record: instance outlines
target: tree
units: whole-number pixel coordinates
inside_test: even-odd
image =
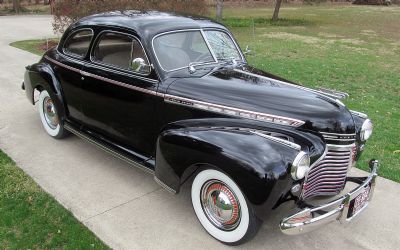
[[[20,13],[20,0],[14,0],[12,1],[13,5],[13,11],[18,14]]]
[[[217,21],[222,21],[222,14],[223,4],[223,0],[217,0],[216,9],[216,17]]]
[[[113,0],[49,0],[52,4],[52,13],[54,17],[52,25],[55,33],[63,33],[66,28],[72,23],[83,17],[97,13],[111,11],[140,10],[138,11],[154,10],[201,15],[207,15],[209,10],[207,2],[209,0]]]
[[[277,21],[279,18],[279,13],[282,1],[283,0],[276,0],[275,8],[274,11],[272,19],[273,21]]]

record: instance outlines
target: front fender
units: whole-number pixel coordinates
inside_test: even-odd
[[[210,165],[218,168],[229,175],[238,185],[242,190],[251,203],[258,205],[262,204],[269,200],[277,201],[292,185],[292,180],[289,173],[291,165],[299,150],[287,146],[275,141],[270,140],[245,130],[235,130],[223,128],[189,128],[191,127],[166,130],[159,136],[157,144],[156,163],[155,176],[162,182],[177,192],[178,192],[181,184],[183,174],[188,167],[195,165],[199,166]]]

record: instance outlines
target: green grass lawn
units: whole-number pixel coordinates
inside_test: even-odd
[[[310,87],[324,87],[349,92],[350,98],[344,100],[348,108],[367,113],[374,122],[374,133],[368,143],[365,151],[357,167],[367,170],[368,159],[375,158],[381,161],[380,175],[389,179],[400,182],[400,135],[398,131],[400,122],[400,7],[333,5],[305,6],[292,5],[284,5],[279,16],[283,19],[275,24],[268,20],[272,16],[273,8],[256,8],[252,9],[230,8],[224,9],[224,23],[229,26],[242,48],[249,44],[253,54],[248,56],[249,63],[259,68],[284,77]],[[41,41],[22,41],[12,45],[39,54],[43,54],[37,48]]]
[[[58,40],[54,38],[49,38],[47,39],[39,39],[29,40],[17,41],[10,44],[12,46],[32,53],[38,55],[42,55],[47,49],[52,47],[56,45],[58,42]]]
[[[35,182],[16,166],[14,162],[0,150],[0,249],[108,249],[108,247],[103,243],[88,229],[82,224],[68,211],[64,208],[52,197],[41,189]]]

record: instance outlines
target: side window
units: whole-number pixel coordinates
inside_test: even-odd
[[[101,35],[94,50],[92,59],[95,61],[115,66],[119,68],[126,69],[133,71],[136,73],[148,75],[151,71],[148,60],[144,51],[140,43],[134,38],[128,35],[110,32],[106,32]]]
[[[68,38],[64,45],[64,49],[63,49],[65,53],[73,55],[80,57],[84,57],[86,54],[89,48],[91,40],[92,40],[93,34],[92,30],[83,30],[74,33]]]

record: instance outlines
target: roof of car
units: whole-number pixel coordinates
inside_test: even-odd
[[[132,29],[134,30],[143,36],[152,37],[157,34],[168,31],[174,30],[208,28],[219,28],[226,29],[224,26],[211,20],[198,16],[191,16],[165,12],[153,11],[144,11],[129,10],[125,11],[114,11],[97,14],[82,18],[71,27],[73,28],[86,25],[95,25],[114,26]]]

